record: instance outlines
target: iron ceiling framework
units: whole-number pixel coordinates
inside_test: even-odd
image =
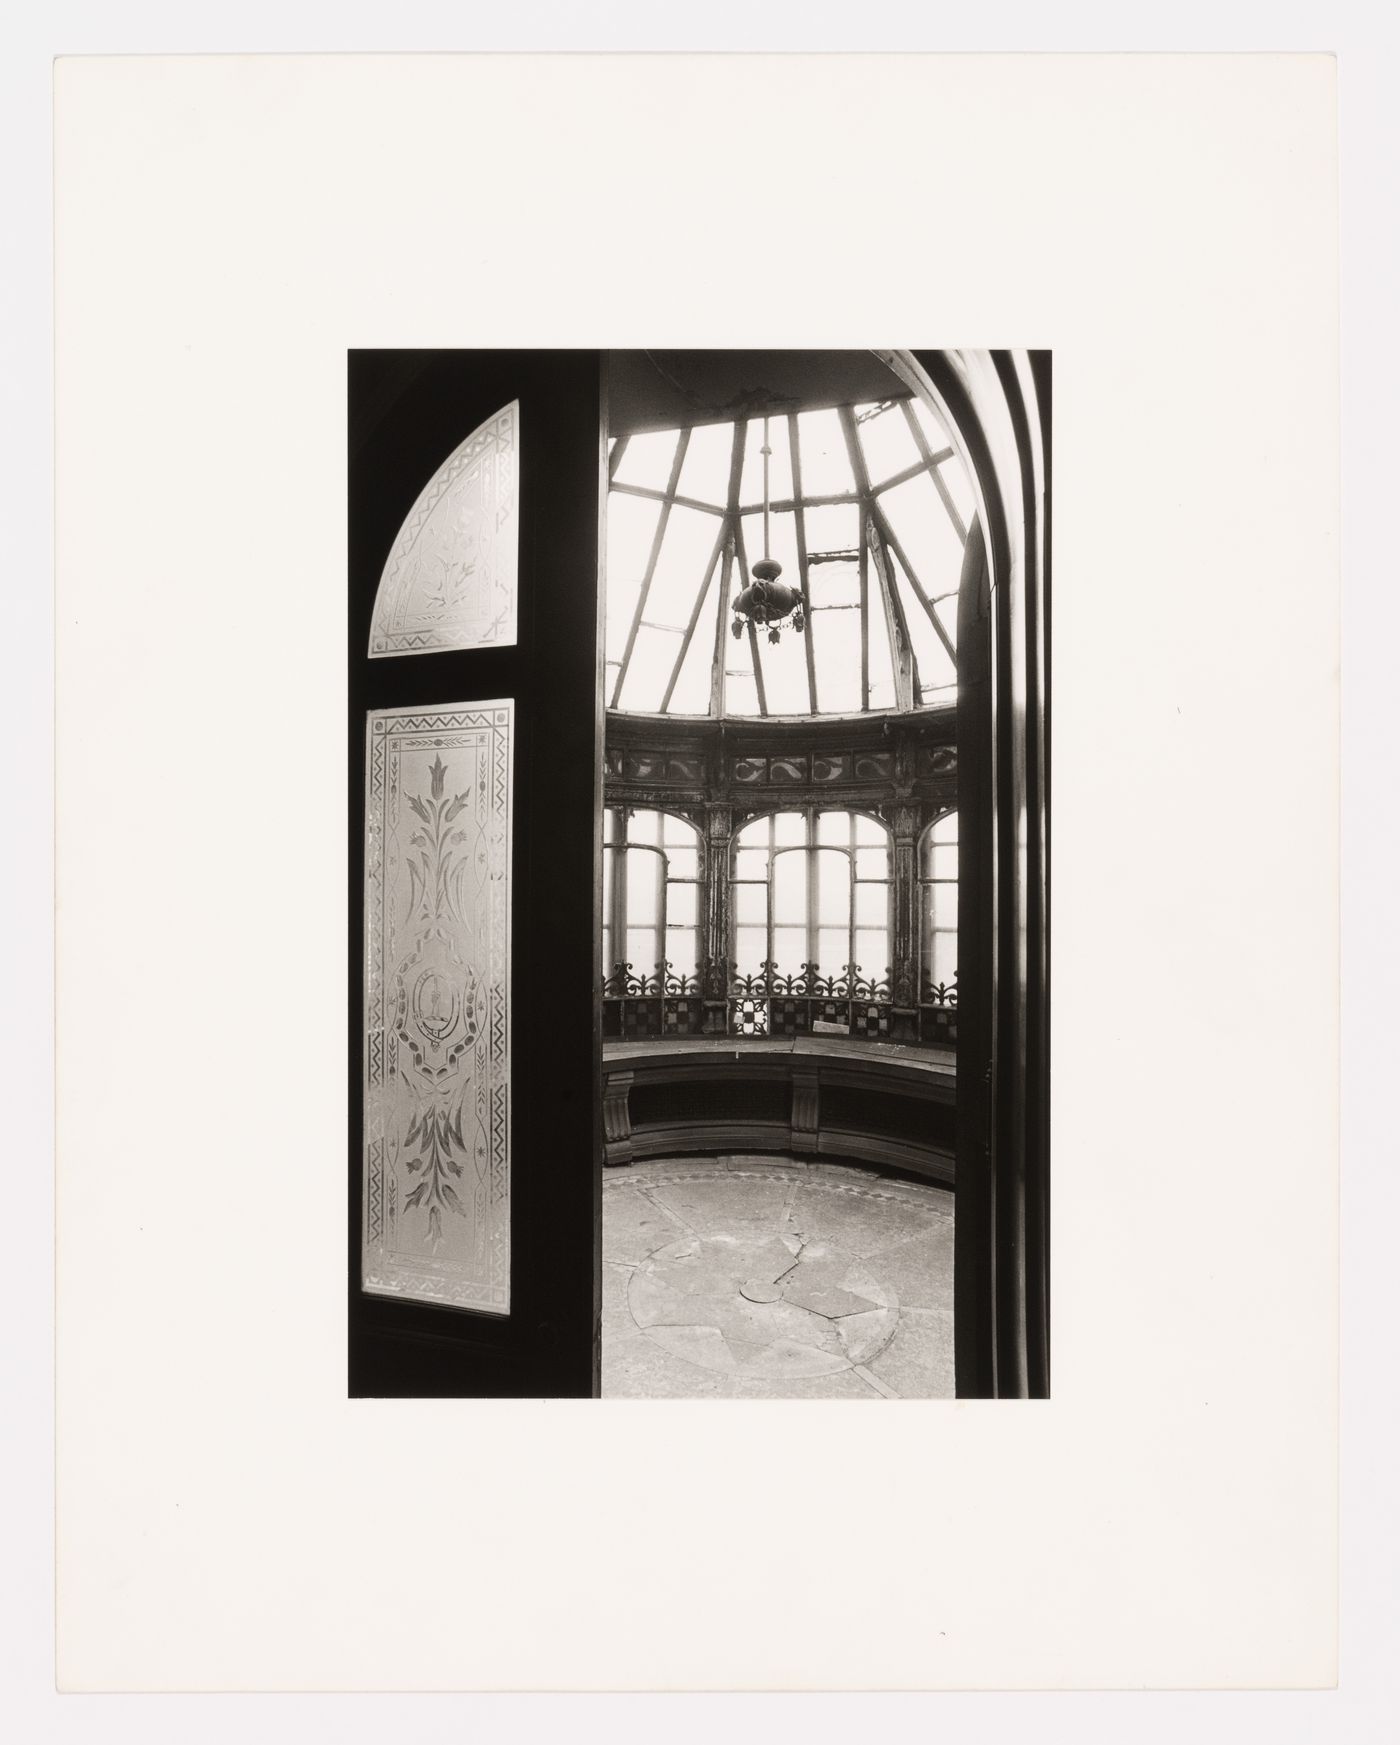
[[[830,713],[851,708],[833,700],[833,658],[849,663],[858,655],[854,636],[827,633],[824,614],[859,612],[859,709],[908,711],[951,700],[956,684],[956,599],[971,502],[960,460],[922,407],[900,398],[836,407],[849,489],[804,492],[804,414],[790,410],[771,417],[772,438],[785,446],[791,493],[770,503],[774,518],[790,517],[792,551],[808,629],[804,636],[788,632],[802,647],[805,682],[799,707],[773,708],[772,662],[793,657],[765,647],[751,622],[744,628],[749,670],[729,666],[731,601],[751,579],[745,520],[762,515],[762,503],[744,501],[747,462],[763,442],[761,418],[741,418],[731,424],[725,501],[680,491],[695,428],[613,440],[608,463],[610,498],[628,497],[659,505],[641,575],[609,572],[609,585],[636,592],[628,612],[610,625],[607,658],[609,708],[692,715]],[[669,622],[654,613],[653,587],[676,511],[714,518],[715,533],[704,562],[697,562],[685,622]],[[710,642],[708,707],[698,709],[699,689],[692,683],[688,707],[676,704],[677,690],[698,636]],[[856,544],[817,549],[810,535],[823,510],[855,509]],[[629,448],[647,441],[654,479],[660,479],[657,444],[673,444],[663,485],[627,476]],[[910,552],[917,517],[939,518],[938,539],[946,554],[930,567],[928,537],[918,541],[925,555],[917,565]],[[664,633],[669,665],[657,703],[655,686],[667,662],[656,659],[663,639],[652,636],[646,649],[648,702],[638,702],[639,644],[645,631]],[[855,581],[854,598],[837,599],[825,580],[842,572]],[[928,499],[914,500],[900,489],[921,478],[929,481]],[[745,707],[733,694],[751,675],[755,695]],[[828,482],[838,460],[827,452],[822,470]],[[889,461],[902,450],[913,458],[889,472]],[[818,648],[818,623],[829,655],[824,663]],[[673,607],[686,596],[672,588],[668,599]]]

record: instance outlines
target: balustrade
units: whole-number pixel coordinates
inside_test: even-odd
[[[876,1041],[901,1040],[948,1048],[957,1046],[957,974],[951,985],[924,981],[914,1013],[894,1007],[890,969],[881,976],[867,976],[859,965],[849,964],[836,974],[824,975],[816,963],[806,963],[796,973],[784,974],[774,962],[766,962],[753,975],[732,974],[726,959],[706,959],[693,974],[682,973],[663,960],[648,974],[617,962],[602,988],[604,1039],[627,1041],[727,1035],[748,1038],[824,1035]]]

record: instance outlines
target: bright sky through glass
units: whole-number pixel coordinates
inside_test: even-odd
[[[973,502],[971,484],[936,416],[916,400],[771,415],[769,552],[782,566],[782,580],[802,590],[808,614],[805,635],[784,627],[775,645],[763,628],[731,635],[732,607],[763,550],[762,418],[618,438],[611,444],[606,587],[606,695],[609,708],[676,715],[803,716],[923,708],[955,696],[956,596]]]

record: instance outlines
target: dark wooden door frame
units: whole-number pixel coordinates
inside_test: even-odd
[[[1047,1397],[1049,1392],[1049,630],[1051,369],[1049,352],[923,351],[878,354],[946,421],[973,479],[979,513],[964,570],[959,613],[960,983],[955,1325],[957,1392],[961,1397]]]
[[[347,725],[349,852],[348,1382],[351,1396],[562,1397],[597,1395],[599,1382],[601,1195],[601,1032],[595,991],[601,980],[595,909],[600,856],[602,705],[599,607],[606,420],[604,357],[600,352],[351,352],[348,375],[349,456]],[[458,703],[503,696],[515,699],[511,984],[511,1308],[506,1318],[368,1294],[360,1290],[364,919],[365,711],[399,705]],[[369,624],[380,574],[396,534],[419,492],[456,445],[513,399],[520,402],[520,522],[518,640],[513,648],[368,659]]]

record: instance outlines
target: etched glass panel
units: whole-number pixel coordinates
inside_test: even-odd
[[[510,836],[513,704],[498,702],[373,711],[367,720],[365,1084],[362,1281],[365,1290],[502,1314],[509,1309],[509,1048]]]
[[[516,641],[518,553],[518,402],[513,402],[482,424],[445,460],[419,496],[397,536],[381,577],[374,608],[369,652],[372,657],[514,645]]]

